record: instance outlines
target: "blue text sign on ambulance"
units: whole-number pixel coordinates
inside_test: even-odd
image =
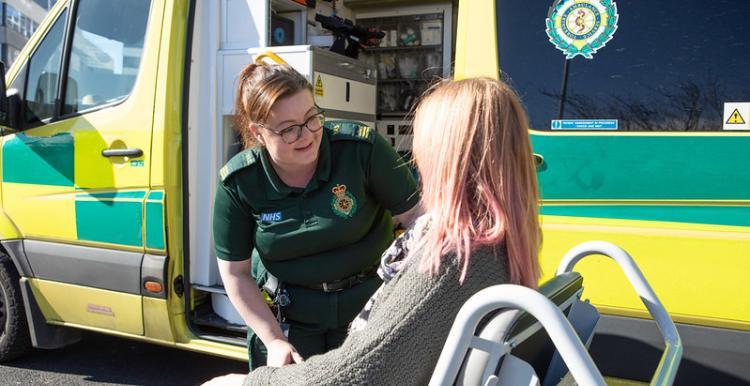
[[[551,120],[551,130],[618,130],[618,120],[614,119],[595,120],[587,119],[567,119],[563,120]]]

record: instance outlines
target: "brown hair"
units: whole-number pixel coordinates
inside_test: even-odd
[[[307,89],[312,92],[312,85],[299,73],[288,65],[271,65],[252,63],[246,66],[239,74],[239,81],[236,93],[234,112],[235,128],[241,136],[244,148],[255,146],[256,141],[249,129],[251,123],[265,124],[272,108],[277,100],[293,95],[299,91]]]

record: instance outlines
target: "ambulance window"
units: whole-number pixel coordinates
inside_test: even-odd
[[[586,59],[579,55],[568,61],[567,76],[565,72],[565,55],[552,42],[546,31],[545,21],[555,5],[568,2],[498,0],[497,8],[499,62],[503,76],[519,93],[529,112],[532,128],[540,130],[576,129],[576,123],[561,128],[559,119],[584,121],[589,120],[615,120],[616,131],[726,131],[727,110],[732,108],[731,102],[750,102],[750,28],[750,2],[746,0],[664,0],[660,1],[614,0],[619,18],[612,39],[594,53],[592,59]],[[601,4],[610,1],[588,0],[584,3]],[[610,124],[593,130],[614,129]]]
[[[63,114],[69,114],[83,111],[122,100],[131,92],[137,76],[143,52],[144,41],[150,6],[150,0],[80,0],[77,10],[72,48],[67,76]]]
[[[57,91],[57,82],[60,65],[67,10],[61,14],[33,53],[29,61],[29,66],[26,91],[24,98],[24,112],[26,127],[38,126],[43,120],[51,118],[54,114]]]

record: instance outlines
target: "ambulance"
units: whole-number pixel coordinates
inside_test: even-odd
[[[56,349],[79,341],[81,329],[246,361],[245,326],[236,319],[218,278],[210,231],[212,197],[220,168],[239,147],[231,126],[233,88],[240,68],[268,50],[294,66],[314,83],[317,102],[336,117],[378,126],[378,66],[313,47],[303,40],[317,10],[331,11],[330,3],[278,0],[59,0],[9,69],[1,68],[6,80],[0,100],[0,361],[7,361],[38,349]],[[676,323],[684,346],[684,358],[677,381],[708,380],[718,385],[750,382],[750,160],[750,52],[748,45],[750,6],[745,0],[713,2],[610,0],[460,0],[440,7],[454,12],[457,28],[445,26],[445,38],[454,43],[445,65],[458,78],[486,76],[507,80],[518,92],[527,109],[541,192],[543,282],[551,278],[564,253],[586,240],[605,240],[628,250]],[[594,257],[576,267],[585,276],[585,295],[603,314],[590,349],[603,374],[617,379],[648,380],[662,348],[655,324],[615,263]],[[338,7],[356,21],[375,7],[398,9],[430,6],[430,1],[392,1],[342,0]],[[281,15],[297,33],[290,45],[273,47],[267,44]]]

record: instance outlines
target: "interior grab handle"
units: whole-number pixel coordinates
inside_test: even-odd
[[[275,53],[271,51],[266,51],[264,52],[259,54],[255,56],[254,61],[257,65],[263,63],[264,59],[268,58],[277,64],[285,65],[289,64],[283,59]]]

